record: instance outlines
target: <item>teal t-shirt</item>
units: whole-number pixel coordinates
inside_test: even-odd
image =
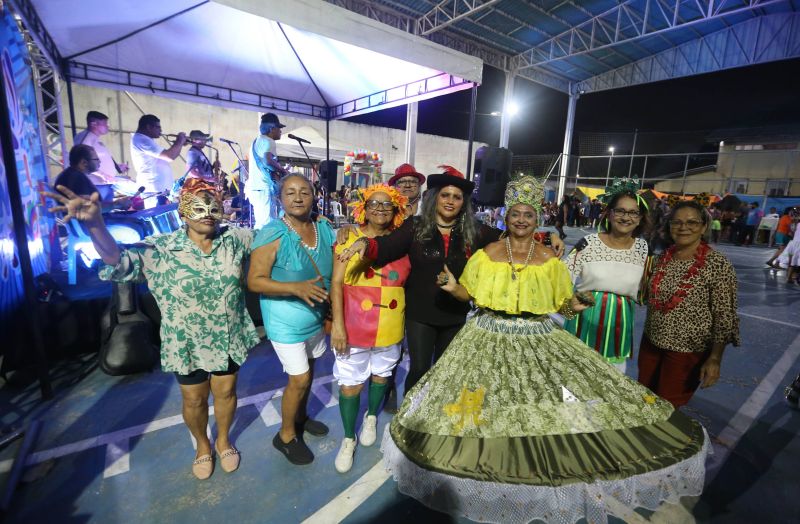
[[[258,232],[252,245],[252,250],[280,239],[280,244],[270,278],[279,282],[295,282],[317,278],[317,273],[308,256],[310,254],[322,274],[326,289],[330,290],[332,272],[334,233],[327,221],[317,222],[318,240],[316,249],[307,250],[301,243],[299,236],[288,228],[282,220],[273,220]],[[268,297],[261,295],[260,304],[267,336],[270,340],[286,344],[302,342],[318,332],[321,328],[329,304],[321,304],[312,308],[299,298],[290,296],[282,297]]]

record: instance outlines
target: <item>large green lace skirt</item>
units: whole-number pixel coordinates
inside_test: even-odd
[[[618,372],[595,351],[545,317],[511,317],[481,310],[457,335],[436,365],[409,391],[383,439],[384,462],[398,482],[399,489],[433,508],[485,522],[526,522],[536,519],[571,523],[583,517],[592,522],[603,522],[620,507],[645,507],[651,509],[685,495],[697,495],[702,491],[707,445],[704,428],[641,385]]]

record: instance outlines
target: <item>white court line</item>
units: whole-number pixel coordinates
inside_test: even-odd
[[[800,355],[800,335],[798,335],[777,361],[724,429],[718,434],[717,439],[722,445],[722,449],[716,450],[712,460],[712,465],[717,467],[707,473],[706,485],[710,484],[714,479],[731,452],[756,420],[758,415],[763,409],[778,387],[786,374]]]
[[[339,388],[324,388],[320,387],[312,390],[312,394],[323,404],[325,408],[336,406],[339,404],[339,401],[337,393]]]
[[[261,402],[254,404],[259,413],[260,417],[267,428],[282,422],[282,418],[280,413],[271,400]]]
[[[745,317],[752,318],[760,320],[779,324],[784,325],[795,328],[800,328],[800,324],[787,322],[773,319],[756,315],[740,312],[739,310],[738,314]]]
[[[356,509],[374,493],[391,476],[383,466],[383,462],[381,459],[375,466],[315,513],[302,522],[305,524],[327,524],[340,522]]]
[[[183,424],[182,415],[174,415],[146,423],[85,439],[46,450],[35,452],[28,457],[26,465],[31,466],[52,459],[121,441],[170,427]],[[282,395],[282,388],[281,388],[238,399],[237,408],[265,401]],[[319,386],[335,380],[332,374],[315,380],[311,386]],[[1,469],[5,463],[10,461],[4,461],[0,465]],[[212,407],[209,413],[214,413]]]
[[[108,478],[129,471],[130,467],[130,439],[125,439],[115,443],[110,443],[106,448],[106,457],[105,461],[106,465],[103,474],[103,478]]]

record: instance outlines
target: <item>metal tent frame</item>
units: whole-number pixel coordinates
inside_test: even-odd
[[[577,99],[584,94],[786,59],[800,57],[800,2],[795,0],[396,0],[327,0],[332,3],[457,50],[480,57],[486,63],[507,73],[506,106],[513,91],[514,77],[521,77],[565,93],[569,98],[562,158],[570,158]],[[559,200],[563,194],[569,162],[562,162],[559,177]],[[500,124],[506,136],[509,122]]]

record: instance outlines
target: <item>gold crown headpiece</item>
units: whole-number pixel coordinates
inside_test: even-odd
[[[540,213],[544,196],[544,181],[538,179],[532,175],[521,175],[510,180],[506,187],[504,203],[507,210],[514,205],[520,203],[529,205]]]

